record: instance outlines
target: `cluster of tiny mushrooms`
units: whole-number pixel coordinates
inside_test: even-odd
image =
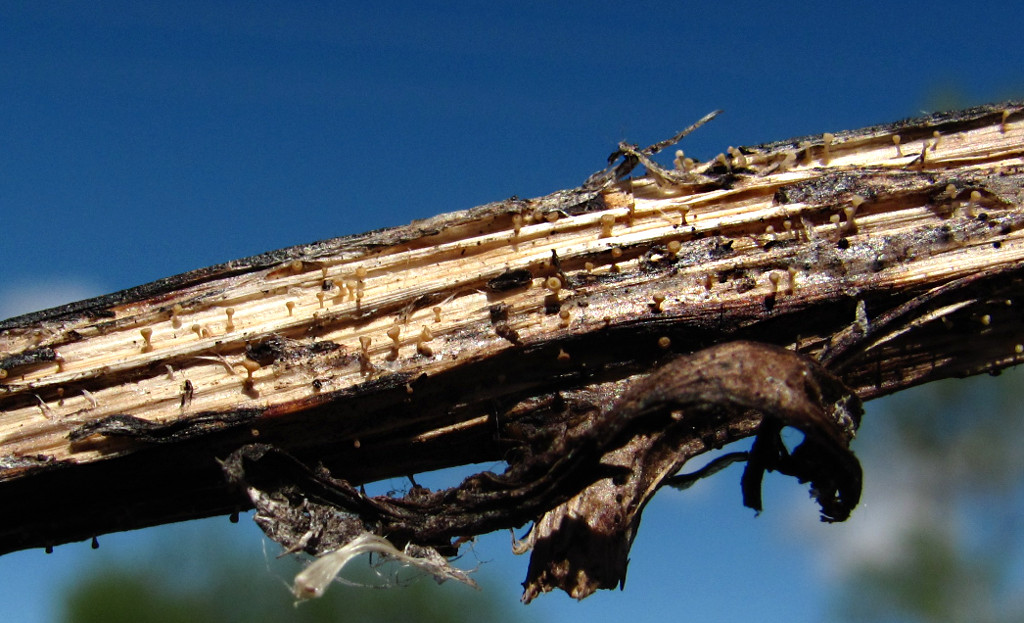
[[[661,484],[683,486],[731,461],[745,460],[744,502],[759,509],[760,473],[774,469],[813,482],[825,519],[843,520],[858,500],[860,470],[847,447],[859,420],[860,401],[836,376],[843,359],[928,322],[948,323],[962,307],[953,302],[888,330],[876,329],[862,299],[833,343],[791,344],[788,350],[740,341],[697,348],[677,326],[733,304],[765,316],[799,298],[802,289],[837,283],[852,289],[901,280],[903,265],[925,261],[926,242],[880,236],[894,217],[885,192],[857,172],[895,172],[922,200],[896,215],[910,226],[945,221],[947,244],[924,270],[956,280],[973,271],[950,255],[983,239],[1007,266],[1024,258],[1021,206],[965,176],[942,179],[943,166],[965,166],[971,147],[953,126],[984,133],[1020,164],[1019,103],[905,124],[907,131],[839,132],[752,148],[731,148],[702,164],[676,151],[673,168],[662,168],[652,157],[718,114],[712,113],[669,140],[641,149],[624,143],[582,187],[534,200],[509,200],[388,230],[265,254],[88,302],[0,322],[0,483],[61,465],[94,463],[227,429],[243,431],[248,442],[222,461],[229,479],[246,491],[266,532],[289,549],[321,556],[296,582],[297,597],[318,596],[350,557],[368,550],[424,568],[438,577],[473,582],[445,560],[458,551],[459,536],[536,521],[523,550],[558,532],[549,516],[564,519],[573,513],[573,495],[597,484],[596,464],[631,444],[629,431],[656,410],[673,413],[662,429],[694,412],[759,412],[724,438],[710,440],[681,459],[644,447],[662,469],[617,527],[627,553],[643,504]],[[400,384],[411,397],[430,378],[503,352],[539,352],[549,342],[554,365],[596,365],[558,336],[581,336],[628,324],[638,317],[656,319],[644,336],[659,371],[610,380],[607,410],[584,428],[567,425],[562,446],[545,436],[530,438],[507,474],[469,481],[452,490],[389,500],[374,499],[264,443],[264,425],[278,417],[334,403],[359,388]],[[788,386],[767,397],[763,388],[726,390],[735,371],[710,372],[726,354],[732,362],[749,360],[748,385],[785,378],[784,369],[750,380],[751,369],[770,364],[797,371],[822,393],[810,399]],[[550,569],[532,569],[526,599],[557,585],[579,598],[623,579],[625,562],[613,578],[565,577]],[[752,451],[724,455],[693,476],[676,475],[684,459],[742,436],[756,436]],[[418,430],[412,441],[428,442],[443,435],[493,424],[493,413]],[[266,459],[306,485],[264,486],[252,466]],[[516,490],[522,513],[490,520],[481,503]],[[377,430],[345,426],[333,442],[357,451]],[[807,433],[806,448],[790,451],[776,441],[781,426],[795,426]],[[998,366],[1011,365],[1024,355],[1024,344],[1013,341]],[[440,506],[446,524],[428,526],[423,514]],[[975,315],[979,328],[993,323],[992,312]],[[492,383],[511,387],[517,380],[498,373]],[[981,220],[998,242],[971,229]],[[822,260],[825,245],[840,261]],[[629,177],[638,165],[647,169],[644,177]],[[691,380],[686,389],[673,385],[682,376]],[[766,259],[758,264],[748,259],[756,251]],[[705,372],[690,379],[697,362]]]

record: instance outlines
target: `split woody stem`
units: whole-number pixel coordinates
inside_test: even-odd
[[[732,147],[703,164],[678,154],[674,169],[660,168],[648,151],[621,144],[617,162],[583,186],[528,200],[510,199],[389,229],[284,249],[180,275],[109,295],[0,322],[0,496],[7,510],[0,522],[0,552],[50,546],[116,531],[248,509],[252,502],[226,481],[218,461],[251,442],[272,445],[311,465],[320,462],[352,484],[455,465],[514,459],[524,439],[555,434],[577,395],[618,396],[673,357],[737,339],[779,345],[822,363],[863,401],[940,378],[998,371],[1024,358],[1020,319],[1024,296],[1024,102],[1011,102],[850,131],[835,131],[753,147]]]

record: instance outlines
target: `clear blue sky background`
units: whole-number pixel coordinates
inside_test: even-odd
[[[0,15],[0,317],[127,287],[168,275],[276,248],[373,229],[516,195],[527,197],[581,184],[621,139],[647,144],[662,139],[716,107],[726,113],[683,144],[689,156],[712,157],[724,147],[868,125],[914,115],[951,95],[968,104],[1024,95],[1024,49],[1019,38],[1024,9],[1013,3],[856,3],[824,10],[826,3],[676,2],[659,3],[429,2],[330,3],[326,2],[3,2]],[[736,471],[685,494],[662,493],[648,510],[633,555],[625,593],[607,592],[578,605],[561,595],[543,597],[527,609],[549,619],[628,620],[819,620],[828,610],[829,585],[813,506],[797,486],[782,482],[767,491],[767,512],[755,520],[740,504]],[[144,557],[162,533],[186,539],[205,523],[103,538],[103,554],[93,554],[86,544],[66,545],[49,557],[35,550],[0,558],[0,620],[51,621],[60,588],[93,556]],[[510,557],[502,534],[484,543],[491,589],[513,603],[527,561]],[[254,526],[231,526],[227,537],[262,555]],[[824,526],[828,541],[859,533],[855,522],[872,512],[868,504],[848,526]]]

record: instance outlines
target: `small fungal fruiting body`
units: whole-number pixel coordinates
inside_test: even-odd
[[[570,325],[571,315],[569,310],[564,309],[559,312],[560,324],[561,328],[568,328]]]
[[[685,152],[682,150],[676,150],[674,157],[673,164],[676,170],[684,170],[684,166]]]
[[[1010,115],[1011,114],[1009,110],[1003,110],[1001,114],[1000,129],[1001,134],[1005,134],[1007,130],[1007,121]]]
[[[666,298],[664,294],[659,293],[653,295],[653,303],[652,310],[659,313],[663,311],[663,305]]]
[[[296,305],[297,304],[293,301],[287,301],[285,305],[288,311],[288,315],[291,316],[293,315],[294,309]]]
[[[365,281],[368,275],[368,270],[363,266],[358,266],[355,271],[356,280],[355,287],[355,299],[358,305],[360,303],[363,297],[365,288]]]
[[[660,348],[664,349],[668,349],[671,345],[671,339],[666,336],[662,336],[658,338],[657,343]]]
[[[787,270],[789,277],[789,286],[788,290],[789,294],[793,294],[796,292],[797,284],[797,276],[798,272],[795,267],[789,266]]]
[[[690,173],[693,169],[696,163],[692,158],[685,157],[685,153],[681,150],[677,150],[674,161],[674,165],[677,170],[681,170],[685,173]]]
[[[400,340],[401,328],[399,325],[395,324],[386,331],[386,335],[392,340],[392,351],[391,356],[392,358],[397,357],[400,345]]]
[[[903,157],[903,153],[901,147],[901,136],[897,134],[892,136],[892,141],[896,149],[896,157],[898,158]]]
[[[233,322],[233,317],[235,313],[235,309],[230,307],[225,310],[225,312],[227,319],[225,327],[228,332],[232,331],[236,328]]]
[[[848,227],[852,230],[857,228],[856,227],[854,219],[857,211],[864,202],[864,198],[858,195],[853,195],[851,199],[851,205],[844,207],[844,213]]]
[[[823,143],[822,156],[821,160],[822,164],[826,166],[830,164],[831,158],[831,146],[834,140],[834,134],[830,133],[824,133],[822,136]]]
[[[152,329],[147,327],[140,330],[140,333],[144,340],[144,344],[142,347],[142,352],[149,352],[153,350],[152,337],[153,332]]]
[[[803,154],[801,161],[801,165],[806,166],[810,166],[812,162],[811,151],[811,141],[802,141],[799,145],[800,150]]]
[[[262,367],[261,364],[251,359],[245,358],[242,362],[242,367],[246,370],[247,376],[245,383],[250,387],[254,385],[254,373]]]
[[[520,234],[523,224],[523,216],[520,214],[515,214],[512,216],[513,230],[513,237],[518,238]]]
[[[611,214],[604,214],[600,217],[601,231],[600,238],[606,238],[612,236],[613,227],[615,223],[615,217]]]
[[[416,344],[418,353],[424,356],[429,357],[433,356],[433,350],[427,343],[433,340],[434,337],[428,326],[423,325]]]
[[[839,214],[831,214],[829,220],[830,224],[834,225],[838,231],[840,228],[840,224],[841,218]]]
[[[781,173],[788,171],[795,165],[797,158],[796,152],[787,152],[777,167],[777,171]]]
[[[922,170],[926,167],[926,163],[928,147],[929,144],[927,140],[922,143],[921,151],[916,161],[910,164],[913,167]]]
[[[553,276],[546,279],[544,283],[545,287],[553,294],[557,295],[562,288],[562,281],[557,277]]]
[[[746,168],[748,164],[746,157],[740,150],[732,146],[730,146],[727,150],[732,160],[732,164],[741,168]]]
[[[182,324],[180,317],[184,310],[180,304],[175,304],[171,310],[171,318],[172,326],[175,330],[181,328]]]
[[[360,364],[360,372],[365,375],[373,369],[370,363],[369,350],[372,342],[371,338],[364,336],[359,337],[360,351],[358,357]]]
[[[666,247],[669,254],[674,257],[678,254],[682,247],[681,241],[676,240],[672,240],[667,243]]]

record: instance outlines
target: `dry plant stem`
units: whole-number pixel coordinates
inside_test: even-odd
[[[582,187],[531,200],[511,199],[394,228],[291,248],[188,273],[118,293],[0,322],[0,497],[9,511],[0,522],[0,552],[48,546],[110,532],[250,508],[250,498],[224,480],[218,461],[249,443],[269,444],[310,465],[321,462],[350,484],[472,462],[515,459],[602,405],[608,405],[673,356],[740,339],[782,345],[823,363],[862,400],[940,378],[999,370],[1024,358],[1020,326],[1024,240],[1024,122],[1021,103],[1013,102],[880,126],[732,150],[709,163],[669,171],[655,168],[650,151],[619,146],[624,161]],[[720,436],[720,443],[755,433],[753,424]],[[647,176],[618,179],[646,162]]]

